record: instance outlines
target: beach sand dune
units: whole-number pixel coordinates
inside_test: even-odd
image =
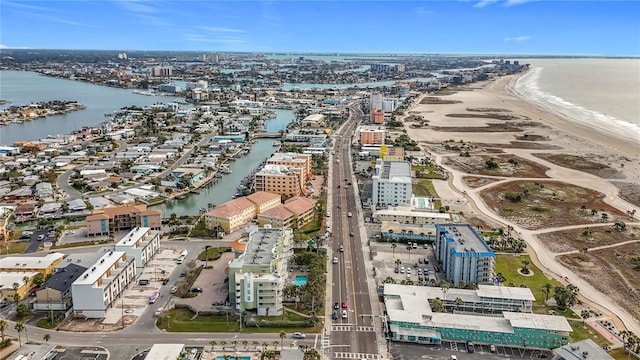
[[[405,126],[408,135],[453,176],[450,185],[469,200],[470,207],[464,212],[486,217],[487,223],[496,222],[515,226],[529,245],[528,249],[535,263],[561,281],[569,280],[580,288],[582,295],[588,303],[608,312],[619,324],[621,319],[630,330],[640,333],[640,320],[632,315],[636,311],[627,306],[634,301],[616,301],[611,299],[638,296],[633,293],[608,295],[607,284],[618,280],[604,272],[597,282],[578,273],[573,273],[556,259],[556,254],[537,239],[537,234],[555,231],[559,228],[538,229],[534,231],[522,229],[500,217],[482,202],[479,191],[501,183],[489,178],[482,180],[483,175],[471,174],[450,165],[460,162],[461,154],[466,151],[470,157],[486,157],[496,153],[502,156],[517,156],[540,166],[529,166],[543,172],[535,177],[585,187],[604,194],[603,202],[625,214],[634,211],[635,218],[629,218],[630,223],[637,222],[640,215],[640,196],[621,197],[621,189],[631,194],[640,189],[640,141],[622,137],[601,128],[589,126],[578,119],[569,118],[554,110],[529,101],[515,92],[514,87],[519,75],[510,75],[459,89],[449,89],[440,94],[424,94],[414,100],[400,120],[409,119]],[[572,159],[571,155],[592,161],[586,165],[564,160]],[[630,246],[640,253],[640,243],[636,242]],[[411,116],[428,120],[421,123],[411,120]],[[518,174],[512,174],[509,179],[519,180]],[[587,170],[583,166],[589,166],[597,170]],[[457,161],[448,161],[457,156]]]

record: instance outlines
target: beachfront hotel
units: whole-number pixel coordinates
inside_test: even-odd
[[[435,256],[442,269],[445,274],[447,281],[457,285],[461,283],[469,284],[473,283],[478,284],[488,284],[493,283],[495,266],[495,254],[478,233],[468,224],[437,224],[436,229]]]
[[[133,257],[128,257],[124,251],[110,251],[106,253],[85,271],[78,279],[73,282],[71,291],[73,303],[74,313],[78,315],[82,315],[88,318],[104,318],[108,308],[114,306],[114,302],[121,296],[124,289],[136,278],[136,266]]]
[[[372,177],[373,182],[372,187],[372,204],[377,208],[385,208],[391,206],[405,206],[410,205],[412,194],[412,190],[411,167],[409,162],[401,161],[400,162],[394,161],[393,162],[377,159],[375,169],[375,173]]]
[[[428,298],[433,291],[425,287],[390,284],[385,284],[383,293],[385,306],[387,314],[385,331],[392,341],[425,344],[437,344],[443,341],[471,341],[475,343],[535,348],[553,349],[567,344],[572,328],[564,317],[529,313],[525,312],[503,312],[499,315],[462,314],[439,312],[433,312]],[[506,294],[492,294],[492,296],[503,296]]]
[[[283,290],[288,276],[287,265],[293,255],[293,230],[280,228],[263,228],[253,227],[248,230],[246,244],[244,252],[239,253],[236,258],[229,263],[229,300],[232,307],[239,311],[255,311],[258,316],[273,315],[282,315],[283,311],[282,301],[283,297]]]

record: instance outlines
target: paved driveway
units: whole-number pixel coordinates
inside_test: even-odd
[[[192,286],[201,288],[203,292],[192,298],[176,298],[174,303],[181,304],[187,304],[199,311],[206,311],[215,309],[212,305],[215,301],[226,301],[228,293],[228,289],[227,285],[224,281],[226,273],[225,272],[228,262],[232,260],[234,256],[232,252],[226,252],[217,260],[208,262],[208,266],[213,268],[205,269],[204,268]]]

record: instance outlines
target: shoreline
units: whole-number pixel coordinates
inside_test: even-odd
[[[604,143],[613,150],[623,152],[629,152],[636,153],[640,152],[640,140],[631,138],[627,138],[616,132],[605,128],[596,123],[586,123],[572,118],[572,116],[564,113],[556,107],[536,101],[519,92],[516,87],[517,83],[520,79],[528,74],[531,70],[525,72],[515,75],[510,75],[512,78],[505,87],[506,95],[523,102],[543,113],[553,115],[558,122],[554,122],[540,118],[532,121],[540,121],[552,127],[570,134],[577,135],[586,139],[600,143]]]
[[[606,274],[599,283],[590,281],[587,274],[564,265],[556,258],[559,254],[546,247],[538,237],[538,233],[554,233],[564,227],[549,224],[539,229],[531,229],[504,218],[486,204],[479,193],[493,187],[491,183],[478,187],[471,187],[462,179],[470,173],[445,164],[449,158],[460,156],[457,149],[449,149],[443,145],[452,142],[471,145],[471,157],[495,154],[500,154],[505,157],[513,156],[531,161],[545,168],[546,181],[562,182],[570,186],[580,186],[602,193],[604,202],[623,213],[632,209],[640,211],[640,204],[632,204],[621,198],[619,188],[613,183],[622,181],[634,185],[640,178],[640,142],[632,142],[608,131],[604,131],[597,126],[591,126],[564,114],[559,110],[528,99],[514,89],[516,83],[524,74],[520,73],[448,90],[445,94],[423,93],[407,110],[402,120],[412,115],[418,115],[429,121],[427,126],[416,128],[404,121],[404,128],[408,136],[415,141],[441,166],[452,175],[449,185],[453,190],[464,195],[469,203],[455,210],[473,214],[491,222],[496,222],[503,226],[512,225],[528,245],[527,250],[532,260],[544,273],[566,285],[567,281],[581,288],[580,296],[590,303],[600,306],[602,311],[623,328],[637,330],[637,314],[625,304],[630,294],[603,289],[602,281],[618,281],[615,273]],[[622,179],[600,177],[570,166],[553,164],[537,153],[575,155],[614,169],[623,175]],[[428,104],[420,103],[425,97],[436,97],[446,101]],[[527,177],[501,176],[508,181],[526,181]],[[497,118],[495,114],[511,114],[511,118]],[[530,136],[530,140],[523,140],[524,135]],[[628,222],[636,223],[637,217]],[[629,275],[624,275],[622,279],[629,279]],[[474,173],[474,177],[485,177]]]

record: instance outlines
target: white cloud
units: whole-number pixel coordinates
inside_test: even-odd
[[[506,0],[505,5],[506,6],[510,6],[523,4],[529,2],[536,1],[538,0]]]
[[[422,6],[418,7],[416,7],[415,10],[417,14],[422,16],[427,15],[429,15],[433,13],[433,11],[429,9]]]
[[[246,31],[239,29],[221,27],[217,27],[203,26],[205,27],[200,27],[204,30],[212,32],[232,33],[243,33]]]
[[[504,38],[504,41],[507,42],[521,42],[529,40],[533,37],[529,36],[520,36],[518,37],[508,37]]]
[[[478,8],[482,8],[495,3],[499,0],[480,0],[479,2],[473,5],[474,7]]]
[[[153,6],[149,6],[150,2],[145,2],[143,3],[131,0],[127,1],[119,1],[118,3],[126,10],[136,13],[146,13],[146,14],[159,12]]]

